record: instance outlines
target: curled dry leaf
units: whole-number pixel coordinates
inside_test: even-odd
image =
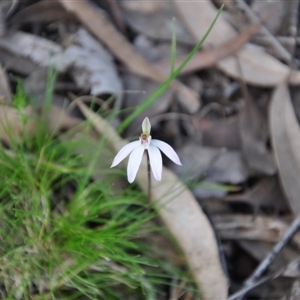
[[[77,86],[83,89],[90,89],[90,93],[93,95],[109,94],[116,95],[118,99],[116,108],[119,109],[122,96],[122,83],[117,73],[113,59],[109,52],[107,52],[99,42],[95,39],[84,29],[81,28],[72,36],[72,44],[67,47],[61,56],[57,55],[53,58],[54,64],[59,71],[64,72],[70,69],[70,73],[76,82]]]
[[[61,46],[43,38],[27,33],[19,31],[12,31],[0,40],[0,48],[4,49],[14,55],[19,56],[26,58],[39,65],[44,67],[49,65],[49,63],[52,57],[58,54],[61,54],[63,50]]]
[[[208,300],[215,299],[225,300],[227,297],[227,282],[222,270],[218,254],[217,245],[212,228],[207,218],[200,208],[197,202],[191,193],[175,174],[167,169],[163,167],[163,177],[161,182],[156,182],[153,188],[152,193],[153,199],[157,200],[158,213],[180,246],[185,255],[187,261],[194,277],[198,287],[202,294],[202,299]],[[78,102],[79,107],[84,115],[91,121],[96,130],[108,140],[113,146],[115,151],[119,151],[120,147],[126,144],[126,141],[121,139],[114,129],[104,120],[98,115],[89,110],[82,102]],[[143,161],[137,177],[137,182],[144,191],[147,192],[147,166]]]
[[[69,71],[77,85],[84,90],[90,90],[91,95],[111,94],[118,95],[117,108],[120,107],[122,85],[117,73],[112,57],[102,46],[99,42],[95,39],[84,29],[79,29],[73,36],[73,43],[68,46],[65,50],[59,45],[53,42],[34,35],[18,31],[13,31],[4,38],[0,40],[0,46],[13,55],[20,57],[26,58],[30,60],[41,67],[48,67],[51,63],[61,73]]]
[[[240,79],[241,76],[240,65],[242,70],[243,78],[247,83],[264,87],[277,85],[288,77],[290,73],[290,68],[267,53],[262,48],[246,43],[236,55],[218,61],[217,67],[233,78]],[[192,1],[173,0],[187,27],[193,35],[196,43],[203,36],[217,14],[217,10],[211,1]],[[205,41],[204,46],[218,46],[235,37],[237,33],[221,14],[207,39]],[[291,71],[290,83],[295,84],[300,84],[300,72],[296,71]]]
[[[29,6],[25,8],[18,12],[9,20],[10,24],[17,26],[24,23],[28,23],[37,22],[41,23],[52,22],[56,21],[61,20],[71,19],[72,16],[65,11],[57,1],[40,1]]]
[[[168,76],[165,74],[158,68],[145,60],[116,28],[114,27],[100,10],[101,9],[96,10],[90,3],[82,0],[73,1],[65,0],[58,0],[64,7],[67,10],[74,14],[85,26],[93,34],[110,50],[113,55],[126,65],[129,70],[136,74],[147,78],[157,82],[162,82],[166,80]],[[190,113],[195,113],[200,107],[199,96],[193,91],[177,80],[174,80],[170,85],[178,94],[178,98],[183,107]]]
[[[300,187],[299,183],[300,173],[300,131],[291,100],[287,85],[285,84],[281,84],[276,89],[272,97],[269,113],[270,126],[272,145],[274,150],[280,178],[283,188],[293,212],[297,215],[300,213]]]

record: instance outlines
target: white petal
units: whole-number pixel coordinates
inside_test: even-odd
[[[148,117],[147,117],[143,120],[142,127],[143,134],[150,135],[151,129],[151,124]]]
[[[153,139],[152,138],[151,143],[152,145],[156,146],[170,159],[175,163],[179,165],[182,165],[178,156],[175,151],[171,146],[164,142],[159,140]]]
[[[150,163],[151,169],[155,179],[158,181],[160,181],[162,176],[162,157],[160,152],[158,148],[154,145],[151,145],[150,143],[148,150],[150,161]]]
[[[128,180],[131,184],[134,181],[140,165],[142,160],[143,155],[145,148],[141,145],[132,151],[132,152],[129,157],[129,159],[127,169],[127,174]]]
[[[128,144],[121,148],[119,152],[117,154],[112,163],[111,168],[117,165],[123,160],[136,148],[140,145],[140,141],[136,141]]]

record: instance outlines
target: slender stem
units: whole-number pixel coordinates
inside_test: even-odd
[[[229,297],[230,300],[241,299],[240,297],[244,296],[251,288],[250,287],[255,286],[258,281],[258,280],[267,269],[269,266],[275,259],[284,247],[298,230],[299,230],[300,226],[300,214],[293,222],[288,229],[274,247],[268,255],[264,258],[251,276],[246,281],[242,290],[234,294]]]
[[[263,273],[267,268],[275,259],[282,249],[299,229],[300,225],[300,216],[298,216],[293,222],[290,226],[288,230],[286,231],[282,237],[274,247],[272,250],[259,265],[251,277],[246,281],[246,285],[249,285],[257,281],[257,280]]]
[[[147,155],[147,163],[148,179],[148,203],[150,206],[151,198],[151,172],[150,159],[149,155],[148,150],[146,151]]]

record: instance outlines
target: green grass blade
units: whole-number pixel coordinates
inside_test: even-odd
[[[170,75],[150,96],[146,98],[144,102],[133,111],[120,125],[118,129],[118,133],[122,133],[137,116],[144,111],[149,107],[155,103],[159,98],[167,89],[173,80],[179,75],[181,71],[192,58],[199,50],[208,36],[217,20],[223,8],[223,5],[219,10],[215,18],[207,31],[201,40],[197,44],[186,58],[178,68],[173,72]]]

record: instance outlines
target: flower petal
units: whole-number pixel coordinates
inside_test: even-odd
[[[148,136],[150,135],[151,129],[151,124],[148,117],[147,117],[143,120],[142,127],[143,134],[146,134]]]
[[[178,156],[175,151],[171,146],[164,142],[159,140],[153,139],[151,140],[151,144],[157,147],[170,159],[175,163],[179,165],[182,165]]]
[[[151,169],[155,179],[158,181],[160,181],[162,176],[162,157],[160,152],[158,148],[154,145],[150,144],[148,148],[149,157],[150,159],[150,163]]]
[[[121,148],[119,152],[117,154],[112,163],[111,168],[117,165],[123,160],[136,148],[140,145],[140,141],[136,141],[128,144]]]
[[[135,179],[137,173],[142,160],[143,155],[145,148],[140,144],[137,148],[133,150],[129,157],[129,159],[127,169],[127,176],[129,183],[132,183]]]

